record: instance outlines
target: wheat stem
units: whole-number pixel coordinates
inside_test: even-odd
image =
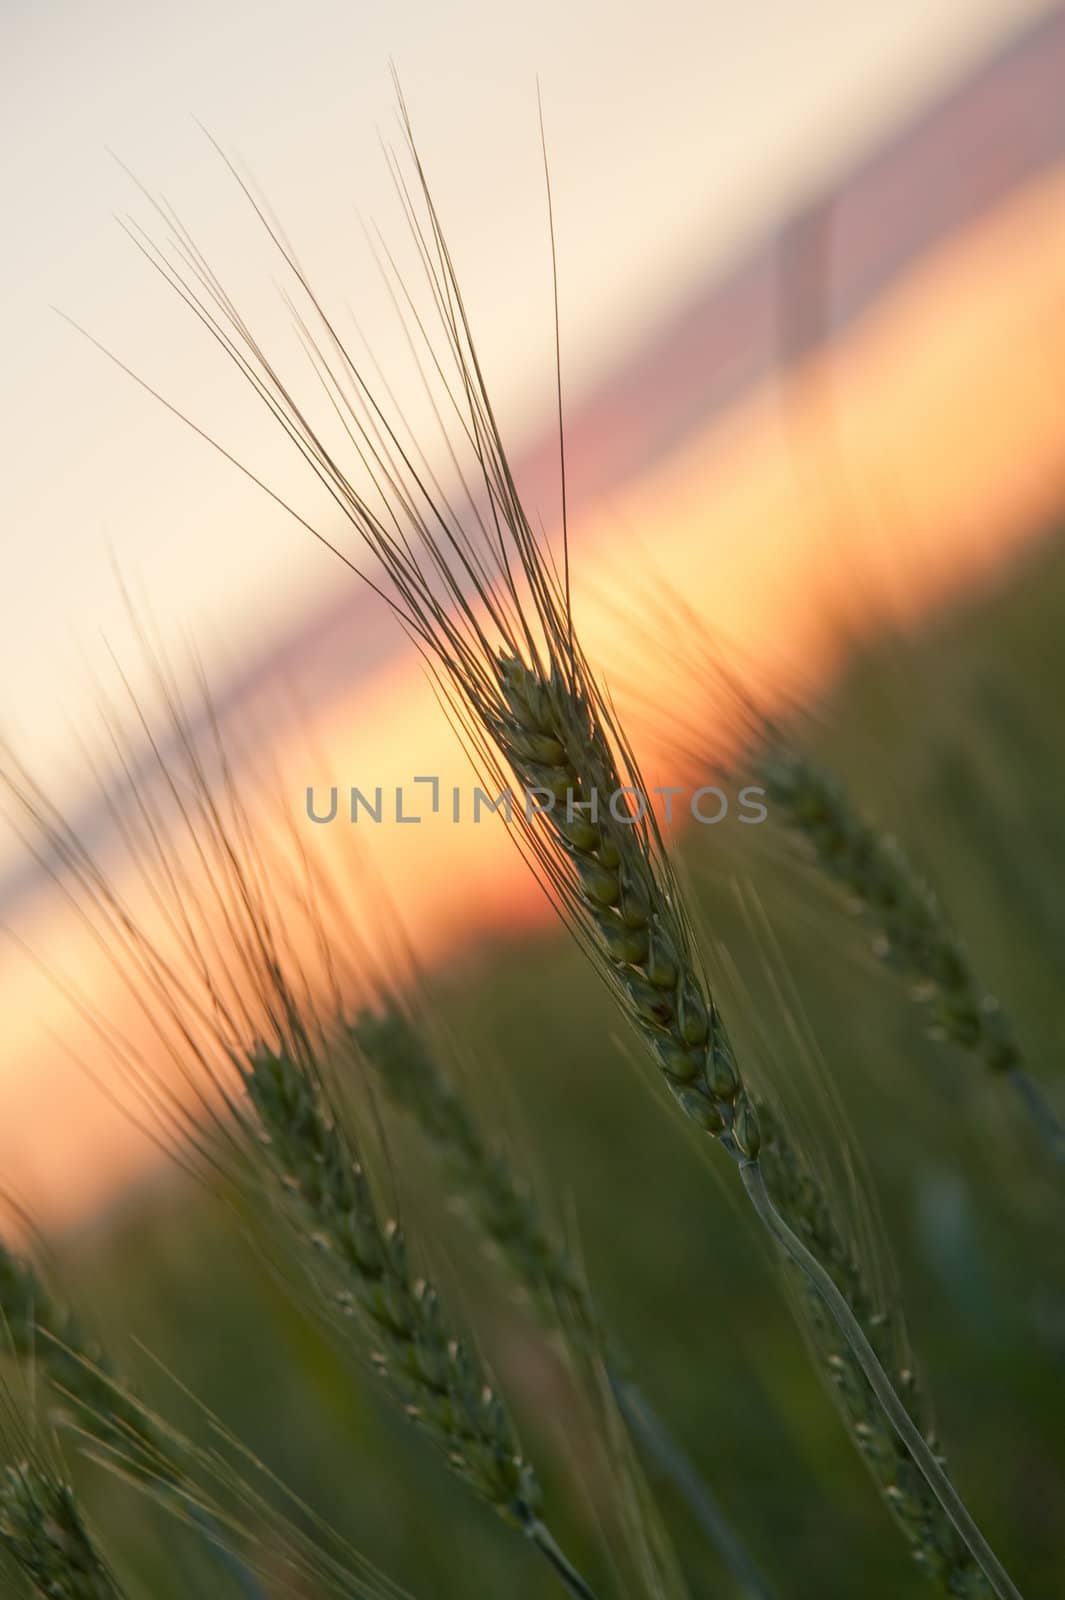
[[[528,1537],[555,1571],[568,1591],[580,1600],[595,1600],[594,1592],[564,1554],[547,1527],[537,1520],[528,1528]]]
[[[681,1491],[703,1534],[716,1550],[743,1593],[753,1600],[773,1600],[773,1592],[732,1527],[725,1513],[703,1477],[636,1384],[609,1371],[608,1375],[619,1407],[630,1429]]]
[[[743,1185],[759,1218],[789,1259],[796,1265],[819,1296],[855,1356],[876,1397],[953,1524],[975,1558],[999,1600],[1023,1600],[968,1511],[937,1458],[908,1413],[853,1312],[833,1280],[776,1210],[769,1196],[759,1160],[744,1159],[739,1163]]]
[[[1007,1075],[1026,1108],[1030,1118],[1048,1151],[1057,1162],[1065,1165],[1065,1128],[1050,1104],[1042,1089],[1022,1066],[1016,1065],[1009,1069]]]

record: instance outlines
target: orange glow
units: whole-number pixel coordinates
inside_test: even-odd
[[[768,682],[816,684],[836,665],[840,619],[867,631],[886,618],[908,622],[988,574],[1065,502],[1065,412],[1059,388],[1065,353],[1065,175],[1042,180],[917,267],[838,344],[686,441],[666,460],[591,513],[575,532],[573,583],[586,651],[624,686],[638,676],[648,697],[678,692],[673,666],[625,623],[648,588],[646,560],[723,634],[737,640]],[[0,1080],[0,1162],[8,1185],[50,1221],[103,1198],[149,1157],[149,1151],[45,1033],[56,1026],[77,1054],[98,1059],[99,1052],[48,984],[13,954],[0,973],[9,1061]],[[359,832],[421,958],[433,963],[492,927],[513,930],[551,915],[501,826],[488,817],[478,828],[451,825],[445,814],[415,827],[361,824]],[[306,784],[391,788],[425,772],[469,794],[475,779],[412,654],[391,664],[309,730],[317,754],[308,762],[306,736],[283,736],[273,753],[286,790],[300,808]],[[39,919],[22,931],[92,993],[98,1006],[126,1026],[130,1008],[85,937],[69,923]],[[316,851],[327,861],[342,822],[309,831]],[[652,737],[641,752],[653,769],[666,758]]]

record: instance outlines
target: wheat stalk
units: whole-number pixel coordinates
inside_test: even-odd
[[[953,1490],[934,1444],[924,1439],[905,1406],[894,1391],[878,1350],[871,1306],[860,1289],[853,1261],[844,1287],[835,1278],[846,1257],[826,1201],[809,1175],[802,1175],[781,1127],[773,1122],[775,1177],[766,1183],[761,1160],[761,1115],[740,1085],[736,1061],[716,1007],[689,955],[685,969],[675,956],[687,931],[677,912],[675,882],[666,889],[647,834],[627,823],[615,832],[582,816],[576,825],[547,818],[576,862],[587,914],[600,933],[600,958],[606,961],[614,990],[654,1052],[674,1093],[687,1113],[739,1158],[745,1185],[758,1212],[804,1279],[807,1298],[844,1340],[830,1355],[864,1414],[875,1394],[877,1426],[872,1430],[865,1414],[850,1418],[863,1455],[893,1439],[887,1463],[902,1462],[902,1471],[891,1470],[881,1486],[923,1567],[946,1587],[963,1582],[961,1593],[981,1594],[1008,1580],[1004,1573],[984,1573],[987,1551]],[[551,697],[532,690],[527,672],[513,701],[521,709],[512,726],[502,724],[497,737],[525,783],[571,796],[581,794],[579,769],[620,788],[605,731],[596,729],[593,714],[550,711]],[[538,746],[536,763],[522,758],[534,728],[553,744]],[[908,1377],[900,1385],[912,1405],[912,1382]]]
[[[754,762],[778,818],[803,840],[818,866],[846,891],[850,906],[874,931],[873,947],[877,955],[908,981],[911,995],[925,1015],[930,1038],[951,1043],[1012,1084],[1041,1138],[1058,1161],[1065,1162],[1065,1130],[1025,1065],[1013,1024],[995,997],[981,983],[936,894],[911,863],[897,840],[882,833],[855,805],[840,778],[800,752],[778,742]]]
[[[390,995],[373,1007],[364,1008],[350,1026],[350,1036],[383,1085],[392,1103],[412,1118],[439,1153],[455,1200],[471,1208],[476,1220],[548,1326],[559,1320],[568,1336],[591,1362],[605,1361],[609,1384],[628,1426],[680,1489],[709,1542],[717,1551],[742,1592],[759,1600],[770,1600],[770,1590],[706,1482],[631,1377],[631,1362],[607,1329],[585,1281],[565,1247],[548,1229],[526,1187],[521,1183],[505,1158],[490,1146],[469,1104],[449,1079],[423,1031]]]

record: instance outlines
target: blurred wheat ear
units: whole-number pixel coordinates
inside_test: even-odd
[[[69,1481],[56,1439],[37,1416],[31,1384],[14,1386],[0,1379],[0,1553],[38,1595],[48,1600],[127,1600],[126,1593],[95,1542]]]
[[[1028,1067],[1015,1022],[982,980],[945,905],[894,834],[861,808],[839,772],[810,752],[807,734],[812,721],[808,701],[785,695],[781,712],[766,709],[782,692],[756,685],[758,675],[750,662],[735,666],[736,646],[713,639],[703,621],[665,585],[657,618],[643,631],[650,642],[673,661],[676,669],[714,687],[698,714],[679,718],[672,746],[692,771],[702,775],[709,763],[735,781],[755,779],[773,822],[779,824],[838,892],[838,901],[868,929],[874,954],[906,984],[909,997],[925,1018],[927,1037],[968,1057],[1000,1082],[1008,1082],[1045,1150],[1058,1162],[1065,1162],[1065,1125]],[[976,709],[995,735],[1008,736],[1020,771],[1047,766],[1047,746],[1023,726],[1024,714],[996,684],[983,684]],[[943,795],[954,801],[981,780],[956,749],[937,749],[937,772]],[[993,827],[984,826],[980,841],[986,850]],[[1006,869],[1028,879],[1011,859]],[[1012,888],[1019,899],[1024,893],[1014,878]],[[1000,858],[1009,852],[996,840]]]
[[[124,1469],[131,1476],[158,1486],[165,1504],[168,1495],[180,1495],[183,1488],[181,1468],[173,1457],[163,1434],[153,1426],[150,1415],[123,1382],[103,1346],[88,1336],[73,1312],[53,1297],[31,1261],[12,1252],[0,1240],[0,1324],[13,1353],[45,1377],[59,1406],[65,1410],[71,1425],[123,1459]],[[209,1519],[204,1519],[205,1544],[217,1562],[236,1582],[246,1600],[267,1600],[256,1577],[217,1537]]]
[[[840,778],[794,748],[777,743],[754,763],[772,803],[773,813],[803,841],[819,867],[847,893],[852,910],[874,931],[874,951],[909,984],[910,994],[926,1015],[929,1037],[956,1047],[1011,1084],[1045,1147],[1059,1163],[1065,1163],[1065,1128],[1025,1066],[1013,1023],[996,999],[981,983],[934,890],[920,876],[897,841],[884,833],[857,808]]]
[[[72,1489],[44,1467],[29,1460],[7,1467],[0,1475],[0,1545],[43,1600],[125,1600],[125,1593],[97,1551],[78,1508]]]

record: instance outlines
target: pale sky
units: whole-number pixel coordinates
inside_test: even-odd
[[[541,0],[535,5],[464,0],[236,0],[229,4],[148,0],[5,0],[0,27],[0,201],[7,242],[0,259],[0,422],[5,440],[3,578],[0,588],[0,726],[45,773],[56,770],[68,723],[84,724],[90,667],[102,657],[101,633],[122,647],[125,636],[112,559],[137,588],[167,637],[190,633],[209,654],[241,658],[342,576],[300,531],[58,319],[51,306],[67,311],[301,504],[319,504],[240,383],[114,225],[114,212],[150,213],[107,150],[114,150],[150,188],[167,194],[267,332],[285,327],[265,255],[195,117],[250,166],[329,299],[352,306],[388,368],[400,346],[359,228],[359,214],[402,234],[377,132],[395,127],[388,60],[397,62],[503,416],[514,432],[538,425],[553,401],[550,285],[535,83],[541,80],[555,190],[567,383],[574,389],[624,354],[683,291],[827,172],[846,165],[1043,5],[1034,0],[894,0],[889,6],[842,0],[656,0]]]

